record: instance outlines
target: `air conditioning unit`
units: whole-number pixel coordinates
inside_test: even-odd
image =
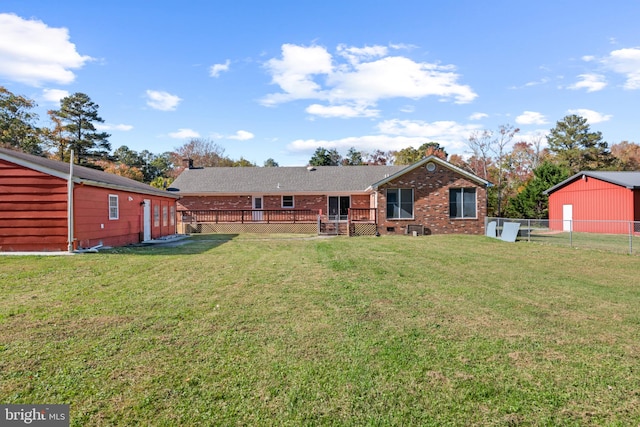
[[[407,228],[407,234],[412,235],[415,233],[417,235],[424,235],[424,225],[414,224],[412,225],[408,225]]]

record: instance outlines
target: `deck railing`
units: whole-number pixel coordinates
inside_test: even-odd
[[[350,222],[371,222],[376,223],[376,215],[377,209],[373,208],[350,208],[348,217]]]
[[[185,223],[291,223],[315,223],[320,213],[319,210],[303,209],[258,210],[246,209],[239,210],[202,210],[182,211],[182,222]]]

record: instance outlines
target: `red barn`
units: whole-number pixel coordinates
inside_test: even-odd
[[[632,222],[640,220],[640,172],[606,172],[587,171],[578,173],[544,192],[549,195],[549,212],[550,228],[558,230],[602,233],[625,234],[629,233]]]
[[[177,196],[127,178],[80,166],[74,165],[71,179],[69,164],[58,161],[0,148],[0,251],[66,251],[75,248],[90,248],[98,245],[111,246],[121,246],[175,234],[176,227],[175,217]]]

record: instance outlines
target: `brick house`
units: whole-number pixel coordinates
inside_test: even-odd
[[[483,234],[487,208],[486,181],[435,156],[430,156],[410,166],[358,166],[199,168],[188,165],[168,190],[181,196],[177,203],[179,225],[182,232],[206,231],[211,232],[323,232],[341,234],[406,234],[414,232],[421,234],[437,234],[454,233]]]

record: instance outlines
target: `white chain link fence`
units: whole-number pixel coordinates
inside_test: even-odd
[[[522,241],[546,244],[568,246],[578,248],[590,249],[632,254],[640,254],[640,221],[628,221],[562,220],[530,219],[519,219],[488,217],[485,221],[485,230],[487,224],[492,221],[496,222],[499,236],[504,223],[510,222],[519,223],[520,227],[518,241]]]

